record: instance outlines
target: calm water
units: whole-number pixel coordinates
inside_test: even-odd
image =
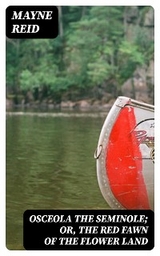
[[[7,234],[6,243],[8,249],[23,249],[23,214],[26,209],[107,209],[108,207],[101,194],[97,182],[95,161],[93,155],[96,148],[100,131],[106,115],[100,116],[97,114],[61,114],[28,113],[22,114],[14,113],[12,114],[7,114],[7,139],[6,143],[7,151],[7,169],[6,174],[7,190],[6,195],[7,199],[6,203],[7,211]]]

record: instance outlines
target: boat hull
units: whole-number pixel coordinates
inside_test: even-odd
[[[105,121],[101,131],[95,156],[97,160],[97,173],[98,183],[103,196],[112,209],[154,209],[154,107],[151,105],[139,102],[126,97],[118,97],[108,115]]]

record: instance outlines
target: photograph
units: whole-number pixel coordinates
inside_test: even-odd
[[[18,22],[22,21],[22,25],[14,25],[12,32],[17,35],[10,37],[6,36],[6,197],[6,248],[10,250],[25,250],[23,243],[23,214],[28,210],[127,210],[144,210],[154,211],[154,165],[155,159],[154,134],[154,8],[150,6],[122,6],[64,6],[56,6],[58,13],[58,34],[55,38],[46,36],[39,38],[34,35],[41,29],[36,25],[36,20],[51,20],[51,13],[47,7],[35,7],[28,10],[22,6],[13,11],[11,22]],[[47,25],[46,31],[53,31],[55,23]],[[23,24],[32,24],[27,27]]]

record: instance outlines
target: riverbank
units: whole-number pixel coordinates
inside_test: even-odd
[[[7,99],[6,102],[6,109],[7,111],[16,110],[26,110],[30,109],[35,110],[63,110],[63,111],[67,110],[83,111],[100,111],[98,110],[104,111],[108,111],[112,106],[115,100],[116,99],[112,99],[107,103],[106,103],[102,101],[97,101],[99,100],[94,101],[90,99],[86,100],[72,101],[66,100],[68,101],[63,101],[60,103],[59,104],[51,102],[44,101],[40,102],[30,102],[26,103],[22,101],[21,103],[17,104],[15,104],[13,100],[9,99]]]
[[[119,92],[115,93],[109,93],[106,88],[101,88],[101,92],[96,90],[93,97],[93,92],[87,96],[85,95],[79,95],[74,97],[66,93],[62,93],[56,101],[53,96],[40,97],[36,99],[33,94],[30,90],[25,94],[15,94],[12,92],[7,91],[6,109],[25,109],[54,110],[59,109],[66,110],[64,109],[71,110],[104,110],[109,110],[115,101],[118,95],[124,96],[140,101],[150,104],[154,104],[154,94],[153,71],[153,62],[150,62],[150,65],[147,71],[143,68],[140,68],[135,71],[133,76],[123,83]]]

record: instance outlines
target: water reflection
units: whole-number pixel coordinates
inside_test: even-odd
[[[99,190],[96,176],[95,163],[93,156],[94,151],[96,147],[100,130],[105,117],[81,116],[70,115],[66,116],[57,115],[53,116],[41,115],[7,115],[7,170],[6,174],[7,188],[7,245],[8,249],[22,249],[22,228],[23,212],[28,209],[87,209],[108,208]]]

